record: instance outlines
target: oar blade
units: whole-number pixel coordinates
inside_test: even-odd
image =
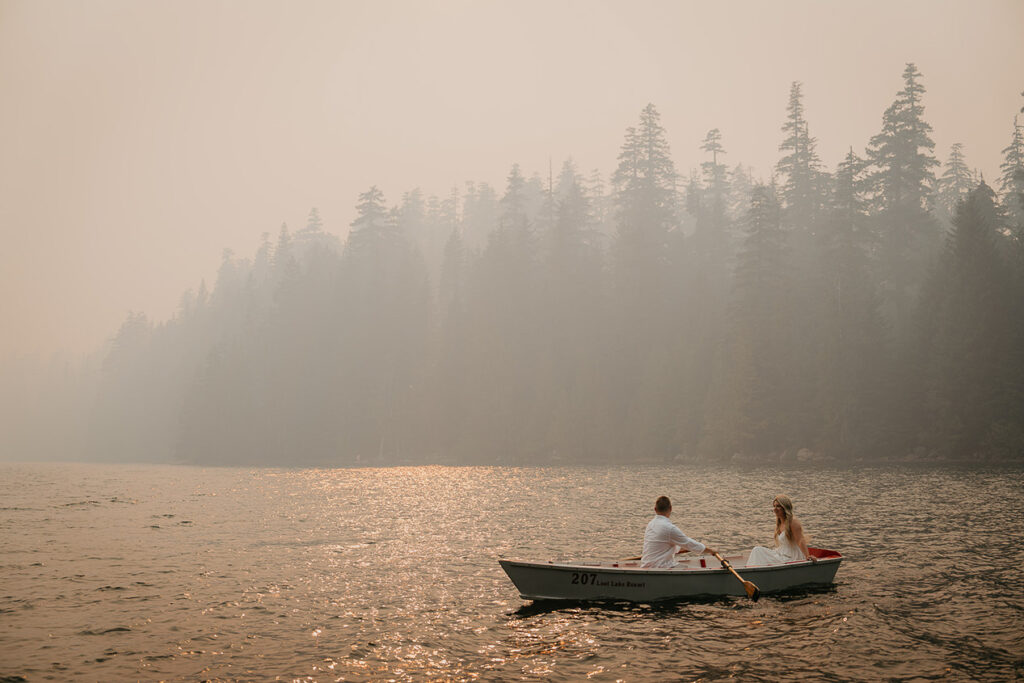
[[[759,588],[753,583],[749,581],[744,581],[744,585],[746,592],[748,596],[753,602],[757,602],[759,600],[760,594]]]

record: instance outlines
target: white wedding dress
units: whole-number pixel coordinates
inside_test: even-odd
[[[794,561],[800,561],[805,559],[799,547],[787,538],[784,531],[777,536],[777,548],[768,548],[761,546],[755,546],[750,553],[746,566],[776,565]]]

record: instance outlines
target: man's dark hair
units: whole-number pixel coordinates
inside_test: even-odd
[[[672,508],[670,500],[667,496],[661,496],[656,500],[655,507],[655,511],[658,513],[662,513],[669,512]]]

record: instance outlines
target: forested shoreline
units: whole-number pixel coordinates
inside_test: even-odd
[[[877,460],[1024,460],[1024,129],[1009,111],[1001,177],[983,180],[971,170],[958,144],[939,162],[926,118],[923,76],[908,63],[902,89],[882,116],[880,132],[830,172],[819,160],[798,82],[793,84],[781,127],[778,163],[770,177],[755,179],[744,165],[728,163],[728,139],[713,129],[700,144],[699,166],[684,176],[675,164],[657,108],[649,104],[625,133],[614,173],[607,178],[566,161],[553,173],[528,176],[514,163],[502,188],[471,182],[440,198],[409,190],[394,205],[374,186],[358,197],[357,216],[345,241],[326,231],[315,208],[303,228],[265,236],[251,259],[226,251],[214,285],[185,293],[178,314],[162,323],[132,312],[113,338],[93,379],[75,378],[76,399],[46,400],[26,429],[62,420],[75,424],[61,429],[93,459],[218,464],[322,465],[451,463],[854,462]]]

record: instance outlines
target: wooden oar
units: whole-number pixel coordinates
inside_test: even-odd
[[[642,556],[634,556],[636,557],[622,558],[618,561],[638,561],[642,559]],[[686,548],[675,553],[678,555],[683,554],[689,552]]]
[[[753,583],[742,578],[733,568],[729,562],[722,557],[718,552],[712,553],[722,564],[726,568],[742,583],[748,596],[752,601],[756,602],[760,596],[760,592],[757,586]]]

